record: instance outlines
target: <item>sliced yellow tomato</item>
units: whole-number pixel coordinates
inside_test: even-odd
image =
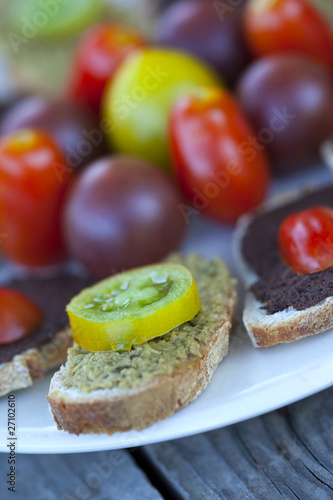
[[[129,350],[133,344],[140,344],[166,333],[181,324],[192,319],[200,311],[200,301],[195,282],[189,270],[180,265],[172,264],[158,264],[131,270],[114,276],[84,290],[71,301],[67,308],[73,335],[74,341],[82,347],[89,351]]]

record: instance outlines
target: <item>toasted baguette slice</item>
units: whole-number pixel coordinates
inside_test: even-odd
[[[0,397],[12,391],[29,387],[33,385],[34,381],[43,378],[44,374],[48,371],[59,366],[66,361],[67,353],[68,348],[72,345],[72,332],[68,327],[57,333],[53,340],[43,345],[39,348],[32,348],[14,356],[12,360],[0,364]]]
[[[301,339],[301,338],[319,333],[333,327],[333,297],[329,297],[315,305],[300,311],[291,307],[269,315],[262,302],[258,301],[249,288],[258,281],[259,277],[245,259],[242,253],[242,241],[250,224],[257,215],[244,215],[238,223],[234,238],[234,259],[245,285],[246,291],[243,315],[243,321],[254,347],[269,347],[281,343],[286,343]],[[312,191],[308,190],[301,193],[288,193],[278,197],[261,209],[258,213],[268,212],[298,200]]]
[[[201,302],[201,310],[193,320],[177,327],[167,334],[135,347],[130,351],[92,353],[79,348],[76,344],[69,350],[67,363],[53,376],[48,397],[51,412],[59,429],[63,429],[75,434],[86,433],[111,433],[133,429],[141,430],[169,416],[195,399],[207,386],[217,365],[227,353],[232,316],[236,300],[235,281],[231,278],[225,265],[218,258],[208,261],[196,255],[185,257],[174,255],[167,260],[185,265],[192,273],[196,282]]]

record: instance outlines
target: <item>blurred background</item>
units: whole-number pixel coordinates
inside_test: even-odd
[[[45,1],[0,0],[0,33],[1,55],[8,62],[7,67],[15,90],[22,91],[42,92],[54,95],[61,95],[66,83],[66,76],[71,64],[74,49],[81,35],[92,25],[100,21],[112,20],[126,22],[136,26],[146,34],[151,35],[159,4],[153,0],[97,0]]]
[[[64,197],[72,183],[68,177],[54,190],[61,201],[56,218],[47,224],[57,232],[59,250],[80,261],[89,272],[99,277],[121,269],[156,261],[178,248],[193,215],[202,214],[226,225],[234,224],[240,215],[256,208],[269,194],[272,180],[332,163],[333,107],[333,46],[332,42],[333,4],[331,0],[43,0],[0,0],[0,147],[17,140],[13,133],[23,129],[44,131],[55,144],[64,167],[59,177],[65,172],[75,179],[75,187]],[[116,179],[121,184],[122,196],[119,200],[109,191],[109,207],[104,213],[98,203],[88,207],[87,200],[95,189],[99,200],[108,180],[114,187]],[[1,250],[11,259],[24,265],[25,245],[6,239]],[[102,156],[107,167],[86,200],[83,187],[98,172],[96,163]],[[18,221],[10,220],[8,205],[4,211],[8,220],[0,221],[0,233],[19,234]],[[92,223],[78,234],[79,220],[84,212]],[[154,199],[156,218],[146,212],[148,195]],[[18,184],[8,178],[7,191],[17,195]],[[144,161],[140,185],[135,175]],[[104,230],[116,216],[112,234]],[[128,155],[125,165],[118,155]],[[0,150],[0,172],[4,169]],[[0,209],[8,202],[0,198]],[[142,232],[140,242],[138,238],[138,226]],[[147,195],[148,180],[152,185]],[[153,242],[148,249],[146,240]]]

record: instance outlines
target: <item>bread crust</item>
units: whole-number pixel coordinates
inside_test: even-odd
[[[33,385],[36,380],[43,378],[44,374],[51,369],[59,366],[66,361],[67,354],[67,350],[72,344],[72,336],[70,328],[67,327],[55,335],[53,340],[37,348],[31,348],[13,357],[13,359],[5,363],[0,363],[0,397],[12,391],[29,387]]]
[[[242,240],[250,223],[257,216],[255,215],[247,215],[241,218],[237,226],[234,239],[234,259],[246,288],[246,292],[243,316],[243,322],[254,346],[257,347],[269,347],[281,343],[288,343],[312,335],[322,332],[333,327],[333,297],[329,297],[314,306],[301,311],[296,310],[291,307],[282,311],[270,314],[263,308],[264,304],[256,299],[255,295],[251,292],[250,288],[259,278],[244,258],[241,250]],[[306,190],[299,193],[288,193],[280,196],[268,203],[265,207],[260,209],[258,213],[268,212],[288,203],[296,200],[311,190]]]
[[[53,377],[47,399],[50,405],[50,409],[59,430],[63,429],[75,434],[86,433],[104,433],[111,434],[132,429],[141,430],[150,426],[158,421],[166,418],[195,399],[207,386],[218,364],[227,353],[232,317],[236,301],[236,294],[232,286],[227,303],[227,320],[220,327],[215,329],[204,350],[202,358],[196,358],[189,361],[171,375],[160,375],[149,383],[137,389],[115,390],[97,390],[84,394],[72,389],[68,390],[62,385],[67,371],[65,365]]]
[[[253,308],[259,309],[263,304],[258,302],[252,293],[248,291],[248,297],[246,298],[243,319],[244,323],[253,343],[257,347],[269,347],[281,343],[286,343],[301,339],[301,338],[319,333],[333,327],[333,298],[331,297],[316,305],[303,311],[296,311],[291,308],[289,312],[282,311],[265,317],[259,323],[253,316]]]

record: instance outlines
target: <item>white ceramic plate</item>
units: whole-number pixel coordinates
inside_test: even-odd
[[[17,451],[24,453],[67,453],[106,450],[137,446],[186,436],[214,429],[244,420],[267,412],[308,396],[333,384],[333,367],[332,363],[333,341],[333,330],[286,345],[280,345],[264,350],[253,349],[240,323],[236,321],[235,329],[231,342],[229,354],[217,369],[207,389],[189,406],[170,417],[141,432],[116,433],[112,436],[102,435],[86,435],[76,436],[57,430],[49,413],[45,397],[47,393],[51,375],[36,383],[32,388],[16,392],[16,405]],[[184,247],[185,252],[195,250],[208,257],[218,254],[228,262],[233,272],[235,272],[231,256],[231,245],[232,231],[201,217],[193,217]],[[278,192],[286,189],[327,182],[331,175],[320,168],[316,173],[304,174],[276,184],[274,191]],[[0,400],[0,451],[7,451],[7,396]]]

